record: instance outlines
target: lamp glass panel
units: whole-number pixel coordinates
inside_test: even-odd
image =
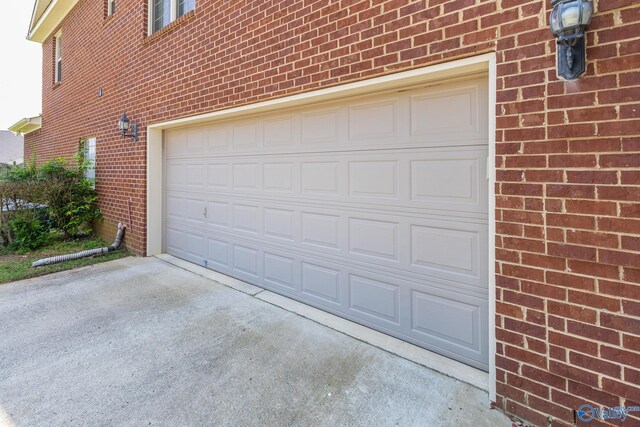
[[[566,31],[566,29],[572,29],[580,25],[580,2],[574,2],[566,5],[562,10],[562,25]]]
[[[562,31],[561,30],[560,22],[558,18],[559,12],[559,8],[556,6],[552,11],[550,17],[550,24],[552,31],[555,35]]]
[[[581,24],[585,26],[589,25],[591,18],[593,14],[593,9],[592,4],[588,1],[583,0],[582,3],[583,9],[582,16],[582,20]]]
[[[123,115],[120,120],[118,124],[118,126],[121,131],[125,131],[129,129],[129,121],[125,114]]]

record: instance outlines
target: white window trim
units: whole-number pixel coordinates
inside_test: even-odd
[[[107,0],[107,16],[112,16],[115,12],[115,0]]]
[[[58,31],[54,37],[55,44],[54,49],[55,49],[54,72],[54,84],[61,83],[61,72],[62,60],[61,31]]]
[[[148,35],[154,34],[154,27],[153,29],[154,21],[154,10],[153,6],[154,0],[148,0]],[[171,0],[171,5],[170,12],[169,23],[156,31],[157,32],[161,30],[172,22],[178,19],[178,0]],[[197,0],[194,5],[194,11],[196,6]]]

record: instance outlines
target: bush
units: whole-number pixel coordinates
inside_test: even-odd
[[[92,180],[85,178],[85,172],[89,164],[78,157],[72,166],[63,158],[50,161],[39,166],[32,162],[23,167],[13,165],[0,172],[0,194],[2,211],[0,217],[0,235],[3,245],[15,248],[35,249],[47,241],[42,236],[51,228],[60,229],[68,238],[90,233],[89,223],[102,217],[97,202],[97,196]]]
[[[49,229],[44,221],[39,218],[35,210],[23,210],[16,213],[8,222],[9,227],[13,234],[13,238],[9,248],[15,250],[35,250],[47,243],[48,239]]]
[[[68,236],[76,237],[90,232],[88,224],[100,218],[101,214],[97,204],[97,195],[92,180],[85,178],[85,172],[89,164],[78,158],[75,167],[70,167],[65,159],[58,159],[47,162],[41,166],[38,176],[40,181],[46,183],[44,187],[46,203],[53,227],[60,229]]]

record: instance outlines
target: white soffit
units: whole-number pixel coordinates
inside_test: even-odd
[[[35,5],[33,14],[30,25],[28,36],[29,40],[41,43],[49,37],[62,21],[78,2],[78,0],[52,0],[45,6],[46,0],[37,0]]]

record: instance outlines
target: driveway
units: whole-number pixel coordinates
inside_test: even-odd
[[[510,426],[510,420],[490,408],[486,393],[266,302],[154,258],[127,258],[93,266],[0,286],[0,426],[121,425],[337,426],[443,425]]]

